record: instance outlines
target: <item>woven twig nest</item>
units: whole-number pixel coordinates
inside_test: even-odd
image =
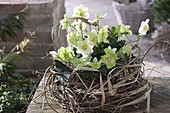
[[[141,44],[141,40],[140,36],[143,37],[149,28],[148,24],[149,20],[143,21],[140,28],[140,35],[132,45],[129,45],[125,42],[132,33],[130,26],[126,25],[119,25],[116,27],[109,28],[108,24],[101,27],[99,21],[105,17],[104,16],[96,15],[94,20],[88,20],[89,14],[86,10],[89,10],[81,5],[74,9],[73,18],[66,14],[60,22],[62,29],[66,29],[68,32],[67,39],[70,45],[71,46],[65,47],[61,47],[58,52],[52,51],[48,53],[52,56],[54,62],[54,66],[50,70],[50,77],[47,81],[49,88],[44,88],[49,90],[52,98],[63,108],[68,112],[79,113],[104,113],[115,112],[120,109],[120,110],[124,107],[137,104],[142,102],[149,96],[151,91],[151,87],[149,83],[142,77],[143,73],[141,69],[142,67],[142,61],[146,54],[143,56],[140,49]],[[137,50],[138,55],[133,55],[133,50]],[[146,27],[144,32],[143,24]]]
[[[107,76],[108,77],[102,76],[100,72],[89,70],[90,69],[86,70],[77,71],[70,73],[61,72],[57,72],[55,68],[54,67],[50,69],[50,78],[47,80],[52,80],[54,81],[50,82],[47,81],[49,87],[49,91],[51,95],[52,98],[63,108],[68,112],[91,113],[106,113],[115,112],[127,106],[134,105],[142,102],[150,96],[151,89],[151,85],[149,84],[147,80],[142,77],[143,73],[141,70],[141,65],[139,64],[135,64],[137,65],[128,65],[119,67],[116,69],[111,71]],[[67,83],[64,82],[63,76],[67,78],[66,79]],[[61,77],[63,79],[59,79],[61,80],[55,78],[57,77]]]

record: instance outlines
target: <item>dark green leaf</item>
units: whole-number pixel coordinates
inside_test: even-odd
[[[10,53],[9,53],[4,56],[3,57],[1,61],[1,62],[10,63],[17,57],[19,56],[19,53],[17,52],[12,52]]]
[[[102,66],[101,66],[99,70],[102,74],[102,75],[106,75],[104,76],[108,75],[108,71],[109,71],[105,65],[104,65]]]
[[[64,64],[61,62],[57,60],[55,60],[54,63],[55,67],[56,65],[56,70],[60,72],[70,72],[70,68],[69,68]]]

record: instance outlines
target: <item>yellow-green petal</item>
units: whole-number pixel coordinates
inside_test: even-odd
[[[98,60],[95,56],[95,58],[93,58],[92,62],[89,62],[89,66],[93,67],[91,68],[99,69],[101,66],[102,60],[101,58],[99,62]]]
[[[64,17],[64,19],[60,20],[60,23],[62,27],[62,29],[66,29],[68,32],[70,29],[71,23],[71,19],[69,15],[65,14]]]
[[[80,5],[79,6],[74,8],[73,17],[80,17],[88,19],[89,17],[88,8],[83,6],[82,4]]]
[[[98,38],[98,43],[104,42],[105,43],[109,43],[109,40],[107,39],[108,37],[108,26],[107,25],[105,26],[100,28]]]

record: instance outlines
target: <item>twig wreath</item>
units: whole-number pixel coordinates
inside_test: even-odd
[[[59,52],[51,51],[49,53],[52,57],[54,64],[53,66],[49,68],[50,72],[50,75],[47,80],[45,88],[50,92],[50,96],[64,109],[68,112],[79,113],[112,113],[122,109],[127,106],[134,105],[142,102],[146,99],[148,99],[147,104],[147,112],[149,112],[150,106],[150,98],[151,86],[145,78],[143,78],[143,72],[142,67],[143,63],[144,55],[141,54],[140,49],[142,37],[146,34],[149,29],[149,19],[142,21],[141,25],[139,29],[139,34],[136,39],[140,42],[135,42],[131,45],[127,44],[128,36],[132,35],[132,31],[130,30],[130,26],[126,25],[119,25],[116,27],[111,27],[110,29],[108,25],[100,26],[100,21],[106,16],[99,16],[97,13],[94,20],[90,20],[89,17],[88,8],[81,5],[74,9],[74,13],[72,17],[67,14],[64,15],[64,19],[60,21],[61,27],[62,29],[66,29],[68,33],[67,35],[67,39],[69,43],[69,47],[62,47],[57,51]],[[138,55],[134,55],[132,51],[135,49],[138,51]]]

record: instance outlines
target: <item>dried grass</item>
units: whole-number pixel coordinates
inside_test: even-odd
[[[67,74],[65,73],[59,73],[53,70],[53,67],[50,68],[50,75],[46,82],[47,83],[45,87],[45,89],[49,91],[50,95],[52,98],[54,100],[64,109],[68,112],[79,113],[114,113],[120,110],[125,107],[141,103],[145,100],[150,97],[151,90],[152,88],[151,86],[146,79],[143,78],[142,64],[129,64],[124,66],[120,66],[115,69],[110,71],[110,72],[106,77],[101,74],[100,72],[96,71],[84,70],[79,71],[75,71],[71,73],[66,73],[70,75],[70,76],[67,84],[62,83],[59,81],[55,81],[55,77],[62,74]],[[150,106],[150,100],[148,100],[147,107],[147,112],[149,112]],[[85,77],[86,76],[90,77],[90,79]]]

